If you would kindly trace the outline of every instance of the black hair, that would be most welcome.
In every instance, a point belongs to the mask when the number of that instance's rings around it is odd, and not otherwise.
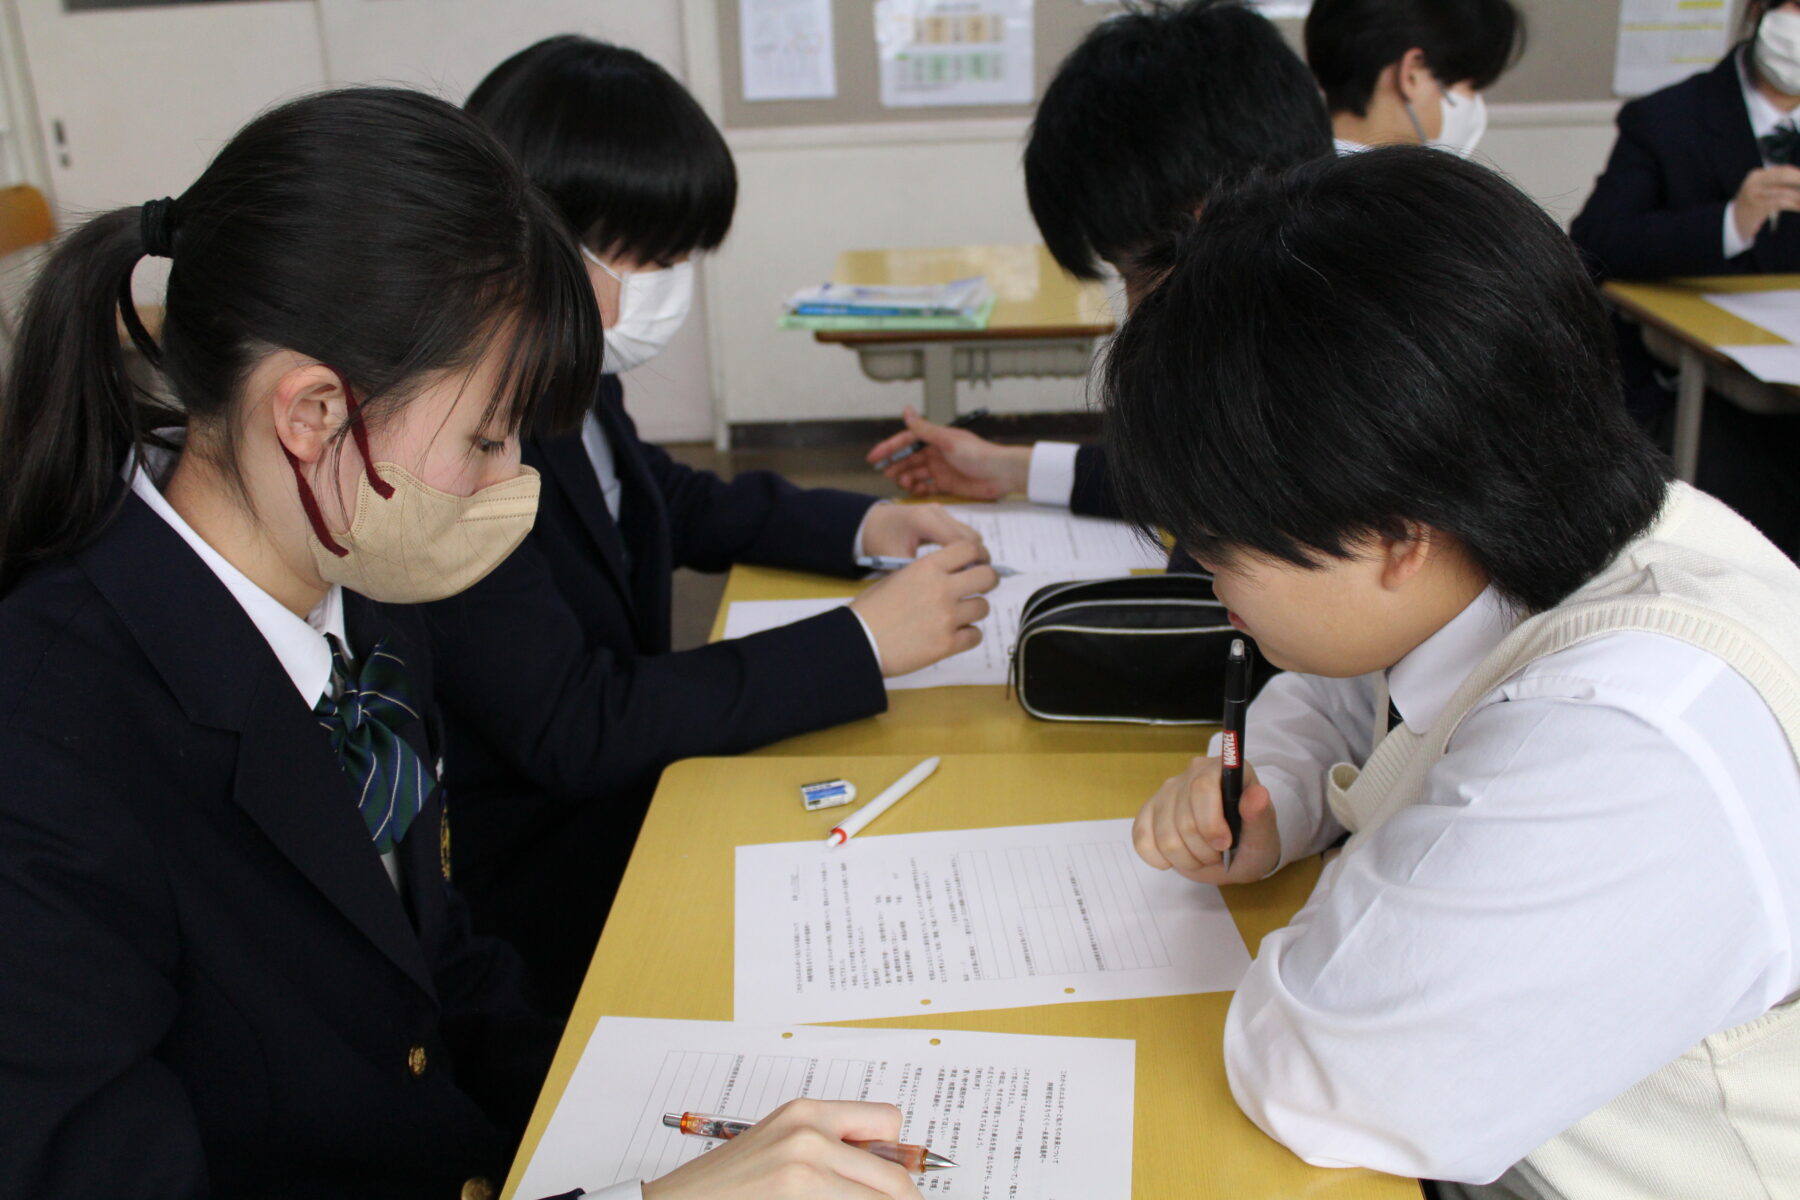
[[[1039,105],[1023,159],[1030,210],[1052,255],[1065,269],[1082,278],[1098,278],[1100,259],[1128,268],[1132,258],[1190,220],[1219,184],[1257,169],[1279,169],[1332,152],[1331,129],[1313,79],[1272,23],[1234,0],[1191,0],[1181,4],[1154,3],[1100,22],[1062,63]]]
[[[247,373],[272,349],[289,349],[335,368],[360,401],[334,443],[357,421],[374,426],[408,402],[429,373],[470,368],[493,352],[503,356],[484,420],[573,425],[599,382],[601,334],[586,272],[558,220],[496,140],[455,106],[410,90],[363,88],[319,93],[278,106],[241,129],[181,197],[97,216],[68,234],[50,255],[28,297],[0,409],[0,595],[33,563],[69,554],[99,533],[116,507],[124,456],[156,440],[153,430],[178,423],[206,430],[228,478],[237,483],[234,414]],[[133,268],[150,251],[172,258],[159,344],[146,333],[130,300]],[[118,331],[121,319],[151,364],[159,366],[175,406],[156,400],[128,374]]]
[[[665,263],[686,253],[717,248],[730,228],[738,188],[735,167],[723,137],[692,96],[666,70],[636,51],[574,35],[545,38],[501,63],[474,89],[465,106],[513,153],[531,179],[548,194],[577,238],[601,255],[626,254],[642,263]]]
[[[1420,49],[1432,74],[1445,86],[1468,81],[1479,91],[1491,86],[1523,53],[1526,37],[1525,18],[1510,0],[1315,0],[1304,25],[1304,42],[1308,63],[1323,90],[1330,110],[1365,116],[1380,74],[1414,48]]]
[[[1608,316],[1573,246],[1549,216],[1499,175],[1445,151],[1395,146],[1307,165],[1222,195],[1175,248],[1170,273],[1139,305],[1113,343],[1103,379],[1116,492],[1128,516],[1146,529],[1165,528],[1201,560],[1224,561],[1245,550],[1306,567],[1348,555],[1367,536],[1405,537],[1422,525],[1456,538],[1502,596],[1526,612],[1550,608],[1606,565],[1653,521],[1666,492],[1667,463],[1627,415]]]

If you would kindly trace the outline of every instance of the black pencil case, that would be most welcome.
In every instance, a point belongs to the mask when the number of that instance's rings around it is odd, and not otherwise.
[[[1208,574],[1137,575],[1057,584],[1037,590],[1025,604],[1011,656],[1010,679],[1022,706],[1032,716],[1047,720],[1160,724],[1216,724],[1222,720],[1225,665],[1231,639],[1244,636],[1228,622],[1225,606],[1215,597]],[[1258,658],[1252,680],[1253,695],[1277,671]]]

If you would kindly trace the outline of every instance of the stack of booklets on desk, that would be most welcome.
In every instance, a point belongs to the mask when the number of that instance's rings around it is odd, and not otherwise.
[[[983,275],[939,285],[913,286],[874,286],[828,283],[796,292],[786,303],[780,323],[781,328],[838,331],[985,330],[996,300]]]

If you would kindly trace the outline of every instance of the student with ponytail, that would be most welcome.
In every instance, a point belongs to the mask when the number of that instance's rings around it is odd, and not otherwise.
[[[557,1028],[526,1005],[518,962],[502,945],[474,937],[444,874],[450,834],[434,771],[440,748],[425,634],[411,603],[446,596],[488,574],[530,530],[539,482],[519,461],[519,427],[575,420],[598,384],[601,351],[590,286],[557,219],[495,141],[453,107],[416,93],[365,88],[312,96],[277,108],[246,127],[182,196],[104,215],[73,231],[49,258],[30,297],[0,408],[0,835],[0,1197],[451,1196],[504,1170],[552,1051]],[[785,1110],[740,1142],[644,1188],[656,1200],[845,1194],[917,1196],[903,1173],[835,1139],[895,1136],[899,1114],[879,1105],[817,1105]],[[160,344],[148,336],[130,307],[133,268],[147,254],[172,259]],[[119,320],[166,379],[170,404],[143,394],[126,373],[117,333]]]

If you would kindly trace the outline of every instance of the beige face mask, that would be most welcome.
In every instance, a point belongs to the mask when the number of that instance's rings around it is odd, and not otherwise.
[[[355,515],[348,531],[325,542],[316,524],[309,545],[320,576],[379,602],[420,603],[442,599],[468,589],[495,569],[524,539],[533,526],[540,488],[539,474],[524,466],[519,476],[461,498],[426,485],[395,463],[374,463],[374,472],[388,487],[389,495],[381,496],[366,471],[358,484]]]
[[[364,464],[350,530],[338,537],[330,533],[300,462],[284,446],[312,532],[309,545],[319,576],[376,601],[401,604],[430,602],[458,594],[486,577],[524,540],[534,522],[541,485],[536,469],[522,466],[521,475],[464,497],[446,493],[426,484],[397,464],[372,462],[366,429],[357,414],[354,393],[340,372],[354,440]]]

